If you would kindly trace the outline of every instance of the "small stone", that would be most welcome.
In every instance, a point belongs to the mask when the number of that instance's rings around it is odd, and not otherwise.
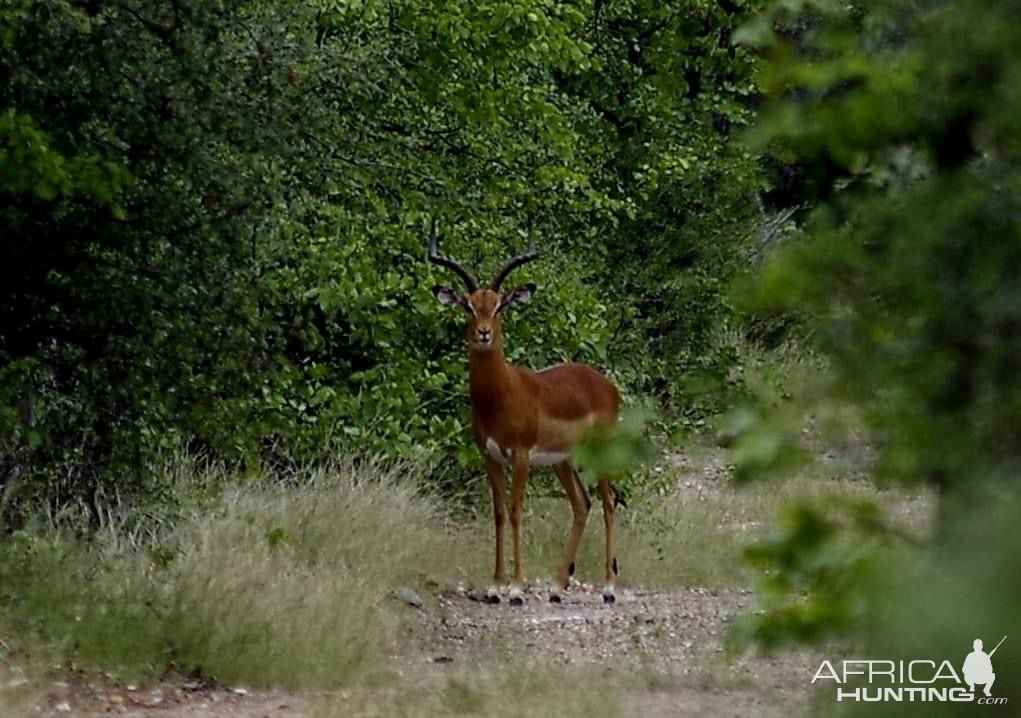
[[[66,702],[61,702],[54,707],[59,712],[70,712],[71,708],[70,704]]]
[[[393,596],[397,599],[407,604],[416,608],[421,608],[424,604],[422,598],[413,590],[409,588],[400,588],[393,592]]]

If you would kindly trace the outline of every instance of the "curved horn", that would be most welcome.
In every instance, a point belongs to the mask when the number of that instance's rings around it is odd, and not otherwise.
[[[496,278],[489,286],[494,292],[499,291],[501,285],[507,276],[523,265],[527,265],[529,261],[534,261],[539,258],[539,250],[535,248],[535,241],[532,237],[532,224],[529,220],[528,235],[529,233],[528,247],[528,251],[515,257],[507,262],[500,271],[496,274]]]
[[[494,291],[498,291],[502,283],[513,270],[523,265],[539,258],[539,253],[534,244],[535,243],[531,243],[528,251],[511,259],[503,266],[489,287]]]
[[[464,282],[469,293],[476,291],[478,288],[478,284],[472,275],[459,263],[454,260],[439,254],[438,247],[438,238],[436,232],[436,220],[434,215],[431,222],[428,256],[428,260],[433,263],[449,269],[459,275]]]
[[[539,253],[535,246],[533,231],[533,216],[529,212],[528,221],[528,227],[529,247],[528,251],[523,254],[514,257],[505,264],[497,274],[490,287],[494,291],[498,291],[502,283],[513,270],[525,264],[538,259]]]

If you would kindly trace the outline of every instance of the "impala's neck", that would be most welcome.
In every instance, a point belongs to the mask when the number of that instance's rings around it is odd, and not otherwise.
[[[501,339],[498,337],[492,347],[483,350],[472,346],[469,351],[469,376],[470,394],[473,405],[480,409],[495,403],[506,391],[509,380],[509,368],[505,358]]]

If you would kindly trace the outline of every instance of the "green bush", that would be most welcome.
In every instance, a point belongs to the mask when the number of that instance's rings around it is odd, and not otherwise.
[[[685,374],[694,369],[717,381],[733,361],[733,351],[708,341],[717,327],[736,322],[721,288],[743,265],[758,217],[754,197],[762,185],[755,158],[732,140],[752,116],[754,55],[731,42],[730,33],[751,10],[700,3],[677,12],[647,1],[580,7],[541,0],[456,4],[417,0],[360,4],[231,0],[112,4],[62,1],[5,4],[0,12],[0,249],[6,258],[0,321],[0,422],[4,435],[0,482],[18,485],[14,503],[85,501],[97,507],[100,493],[160,493],[153,469],[162,453],[185,449],[255,469],[262,463],[315,461],[355,448],[406,456],[423,449],[458,483],[477,462],[466,431],[465,361],[460,327],[426,292],[441,276],[424,261],[424,228],[436,217],[447,249],[486,276],[534,236],[545,260],[528,271],[541,287],[536,303],[509,327],[511,359],[535,366],[572,359],[608,366],[631,395],[650,395],[673,416],[717,409],[685,389]]]

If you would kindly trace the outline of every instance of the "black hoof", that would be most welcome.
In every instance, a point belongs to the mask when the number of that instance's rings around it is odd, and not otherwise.
[[[492,605],[499,604],[501,601],[500,596],[496,594],[489,594],[484,598],[484,603]]]
[[[524,602],[523,597],[519,596],[512,596],[509,600],[510,605],[515,606],[523,606]]]
[[[562,603],[562,599],[560,595],[554,593],[549,596],[549,602],[552,603],[558,604]]]
[[[603,593],[603,600],[604,604],[613,604],[617,601],[614,594]]]

